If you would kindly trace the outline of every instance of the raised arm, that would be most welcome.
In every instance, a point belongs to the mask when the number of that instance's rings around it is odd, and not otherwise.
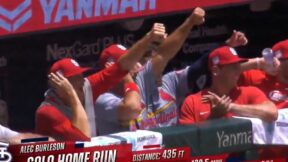
[[[280,65],[280,61],[276,58],[273,58],[273,64],[270,64],[265,61],[263,57],[258,57],[256,58],[252,58],[248,60],[248,61],[241,64],[241,71],[243,72],[247,70],[257,69],[265,72],[270,75],[275,76],[277,73]]]
[[[244,46],[248,44],[248,40],[244,33],[240,31],[234,30],[233,30],[232,34],[225,42],[225,44],[231,47],[236,48],[234,47]]]
[[[94,100],[101,94],[105,92],[113,87],[121,81],[130,70],[132,70],[138,61],[143,58],[143,56],[151,47],[153,42],[160,43],[164,40],[166,34],[164,30],[153,27],[150,32],[149,32],[141,39],[135,43],[132,47],[128,49],[127,53],[123,55],[119,58],[115,64],[96,73],[87,77],[91,84],[93,93],[93,98]]]
[[[157,51],[156,51],[158,55],[156,55],[152,58],[153,70],[156,77],[160,77],[165,68],[168,63],[177,53],[181,48],[183,44],[188,36],[191,30],[194,26],[202,24],[205,20],[204,18],[205,14],[204,10],[198,7],[197,7],[187,19],[170,35],[166,38],[164,42],[160,45]]]
[[[248,60],[248,61],[241,64],[241,70],[242,72],[247,70],[258,69],[264,71],[269,74],[272,75],[276,75],[278,69],[280,64],[279,60],[276,58],[273,59],[273,64],[270,64],[265,61],[263,57],[259,57],[255,58],[252,58]],[[243,46],[247,45],[248,41],[248,40],[244,33],[239,31],[233,30],[233,32],[231,36],[225,42],[227,45],[234,48],[235,47]]]
[[[146,34],[143,38],[138,41],[128,50],[127,54],[123,55],[119,58],[118,63],[123,70],[127,70],[128,71],[132,69],[136,63],[142,59],[143,55],[151,48],[153,43],[160,44],[162,43],[165,38],[166,32],[165,34],[165,29],[161,28],[158,28],[154,25],[150,31],[150,32]]]

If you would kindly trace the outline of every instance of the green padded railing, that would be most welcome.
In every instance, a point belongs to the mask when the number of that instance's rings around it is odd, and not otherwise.
[[[163,144],[167,147],[174,147],[189,146],[191,149],[191,156],[213,155],[218,154],[236,152],[244,152],[248,150],[252,150],[256,147],[251,143],[253,142],[252,133],[252,123],[248,120],[238,119],[233,118],[229,119],[224,119],[210,120],[202,123],[189,125],[182,125],[162,128],[152,129],[154,131],[162,133],[163,137]]]

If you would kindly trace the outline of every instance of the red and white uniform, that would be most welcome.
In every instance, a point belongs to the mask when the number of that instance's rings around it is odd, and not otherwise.
[[[288,106],[288,85],[283,83],[278,82],[277,78],[273,76],[271,76],[262,71],[258,70],[251,70],[243,72],[243,73],[240,79],[239,84],[245,86],[255,86],[257,87],[264,92],[268,99],[269,98],[276,105],[278,109],[287,108]]]
[[[201,100],[202,96],[208,94],[208,90],[203,90],[195,94],[188,96],[184,101],[181,110],[179,122],[181,124],[190,124],[208,120],[209,117],[211,113],[211,107],[210,103],[202,103]],[[258,88],[254,87],[236,87],[231,91],[229,95],[231,98],[233,103],[238,104],[244,105],[247,104],[259,104],[265,102],[263,101],[268,101],[268,100],[263,92],[261,92]],[[236,114],[230,113],[230,112],[225,115],[225,117],[229,118]]]
[[[81,131],[74,127],[70,120],[71,114],[69,107],[65,106],[59,98],[52,92],[48,90],[45,100],[38,109],[36,113],[36,132],[44,135],[48,135],[60,140],[90,140]],[[85,98],[85,110],[88,116],[89,121],[91,126],[91,131],[92,136],[96,136],[97,133],[96,122],[94,107],[94,102],[100,94],[104,93],[118,83],[126,75],[128,71],[122,70],[117,63],[110,67],[105,69],[86,78],[85,79],[84,87],[83,87]]]
[[[0,123],[0,140],[4,140],[15,137],[18,135],[19,135],[19,133],[12,130],[4,126],[3,127]]]

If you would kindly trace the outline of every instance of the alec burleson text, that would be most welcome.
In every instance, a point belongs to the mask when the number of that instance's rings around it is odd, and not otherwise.
[[[60,142],[56,143],[36,144],[22,145],[20,148],[19,154],[26,154],[28,155],[27,162],[67,162],[72,161],[83,162],[87,162],[91,161],[96,162],[115,162],[116,160],[117,154],[117,150],[115,149],[108,149],[102,150],[102,149],[98,151],[97,150],[82,152],[74,152],[71,150],[73,152],[67,152],[67,148],[69,151],[69,145],[66,149],[64,141],[63,143]],[[47,152],[51,152],[48,155]]]
[[[27,153],[41,152],[54,151],[64,150],[65,148],[65,143],[46,143],[48,144],[43,144],[29,145],[25,145],[21,146],[20,153],[20,154]]]

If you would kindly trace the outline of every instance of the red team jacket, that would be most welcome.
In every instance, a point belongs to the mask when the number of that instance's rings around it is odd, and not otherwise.
[[[73,126],[66,113],[67,109],[62,112],[63,108],[60,108],[63,104],[60,103],[58,98],[54,96],[46,96],[44,103],[45,102],[51,104],[41,104],[36,113],[36,132],[44,135],[48,135],[53,137],[57,139],[69,141],[82,140],[89,140],[89,138],[85,136],[82,132]],[[87,78],[90,83],[92,89],[93,101],[93,106],[97,97],[111,88],[119,82],[126,75],[128,71],[125,71],[121,69],[118,64],[115,64],[110,67],[91,75]],[[69,115],[69,109],[68,112]]]

